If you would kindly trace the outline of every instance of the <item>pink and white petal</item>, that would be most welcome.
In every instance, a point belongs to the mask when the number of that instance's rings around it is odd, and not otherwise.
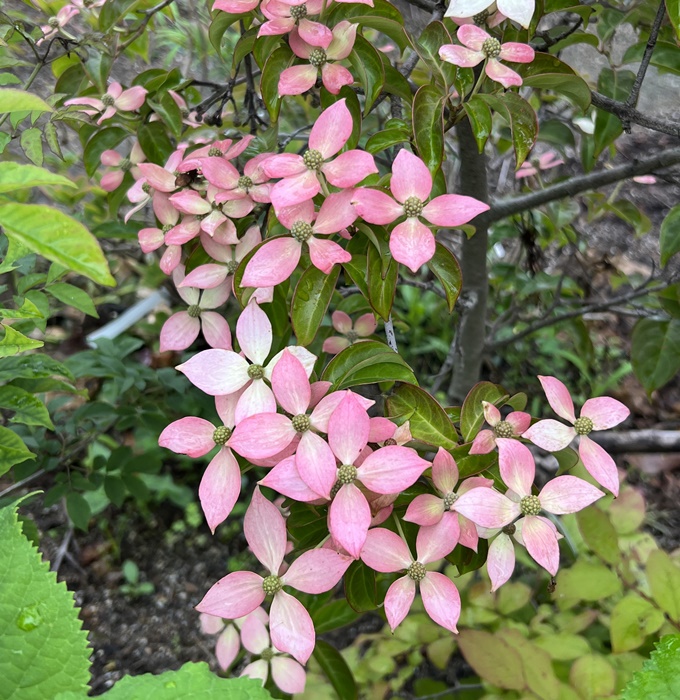
[[[493,485],[493,479],[482,477],[467,477],[461,484],[458,489],[458,495],[460,496],[473,488],[491,488]]]
[[[452,492],[459,479],[459,471],[456,462],[449,452],[440,447],[438,450],[432,463],[432,473],[433,481],[438,490],[444,494]]]
[[[406,521],[415,523],[422,526],[429,526],[434,525],[440,521],[445,512],[443,498],[431,494],[420,494],[413,499],[407,509],[403,519]]]
[[[271,322],[264,311],[254,302],[250,302],[239,316],[236,326],[236,334],[241,350],[252,363],[263,366],[271,348],[273,335]]]
[[[306,679],[306,673],[304,668],[295,660],[287,657],[277,655],[271,661],[271,672],[274,683],[277,687],[285,693],[292,694],[303,693],[305,689]]]
[[[311,424],[317,431],[328,433],[328,422],[331,416],[346,395],[350,394],[365,410],[368,410],[375,402],[352,392],[348,390],[347,391],[333,392],[323,397],[318,403],[314,409],[310,417]],[[369,421],[369,436],[370,434],[370,419]]]
[[[487,423],[493,427],[503,420],[500,412],[497,407],[493,404],[486,401],[482,401],[484,417]]]
[[[285,497],[301,502],[310,502],[319,500],[319,495],[310,489],[301,478],[296,466],[296,458],[294,454],[282,460],[268,472],[266,476],[258,483],[273,489]]]
[[[225,629],[225,623],[221,618],[203,613],[199,614],[199,621],[202,634],[214,635]]]
[[[311,383],[311,394],[310,407],[316,407],[319,402],[326,396],[332,385],[332,382],[326,381],[317,381]]]
[[[307,170],[302,156],[290,153],[283,153],[271,156],[262,164],[262,166],[267,176],[271,178],[287,178],[294,177],[303,173]]]
[[[453,512],[444,514],[444,517],[448,517],[451,515],[458,518],[459,527],[460,529],[459,544],[472,550],[477,552],[479,536],[475,525],[469,520],[463,516]]]
[[[322,351],[334,355],[339,353],[350,345],[349,340],[346,338],[338,336],[334,336],[325,340],[322,347]]]
[[[457,31],[456,37],[462,44],[471,49],[477,51],[481,51],[484,42],[491,37],[485,30],[473,24],[467,24],[460,27]]]
[[[333,40],[327,50],[327,54],[328,58],[334,61],[343,60],[349,56],[355,42],[358,25],[345,20],[337,23],[333,29]]]
[[[535,462],[532,454],[527,446],[515,439],[503,438],[497,438],[496,442],[499,450],[499,459],[500,473],[504,483],[515,493],[522,497],[531,495],[531,490],[535,476]]]
[[[244,517],[243,528],[246,539],[254,555],[272,574],[277,574],[286,552],[287,535],[285,521],[279,509],[262,495],[261,490],[257,486],[253,493],[253,497]]]
[[[390,223],[404,214],[403,206],[398,203],[391,197],[385,193],[379,190],[367,188],[360,188],[355,190],[352,202],[359,216],[367,222],[380,225],[384,225]]]
[[[528,28],[531,22],[535,8],[535,4],[534,0],[498,0],[498,10],[506,17],[517,22],[524,28]]]
[[[377,450],[366,457],[359,470],[359,478],[365,486],[376,493],[383,494],[391,494],[398,493],[413,485],[426,469],[430,466],[429,462],[421,458],[414,449],[396,445],[390,445]]]
[[[299,556],[290,566],[282,578],[284,585],[290,586],[302,592],[310,594],[320,594],[329,591],[336,586],[353,560],[352,558],[329,548],[311,549]]]
[[[498,60],[491,58],[488,61],[485,67],[485,71],[488,77],[507,88],[515,86],[521,86],[523,81],[520,75],[513,70],[498,61]]]
[[[424,579],[420,583],[420,590],[425,610],[433,621],[452,632],[457,633],[457,624],[461,610],[461,602],[457,587],[448,577],[443,574],[435,572],[427,572]]]
[[[229,446],[242,456],[248,459],[264,459],[272,456],[285,449],[294,439],[296,432],[292,425],[290,418],[280,414],[272,413],[252,415],[239,422],[237,417],[237,424],[231,437],[228,442]]]
[[[480,454],[488,454],[496,447],[496,439],[493,431],[486,429],[480,431],[474,439],[469,454],[473,455]]]
[[[228,625],[218,637],[215,648],[215,653],[219,667],[226,671],[232,665],[236,658],[240,649],[240,640],[239,633],[233,625]]]
[[[223,213],[231,219],[238,219],[243,218],[249,214],[253,210],[255,205],[253,200],[248,196],[235,199],[225,202],[222,207]]]
[[[161,329],[160,338],[160,351],[163,352],[174,350],[179,351],[186,349],[196,340],[200,332],[201,324],[199,319],[191,316],[185,311],[181,311],[174,314],[168,318]]]
[[[275,414],[277,408],[275,396],[270,388],[261,380],[253,380],[243,391],[237,403],[235,413],[235,423],[237,424],[249,417],[261,414]]]
[[[486,528],[501,528],[507,525],[520,516],[519,504],[490,488],[474,488],[460,496],[454,504],[453,509],[469,519],[476,524]]]
[[[355,149],[340,154],[330,162],[324,164],[321,169],[329,182],[333,185],[340,188],[347,188],[352,187],[360,182],[370,175],[378,172],[373,156],[369,153],[365,151]]]
[[[248,677],[254,679],[261,680],[263,685],[267,681],[269,670],[269,664],[264,659],[259,659],[250,663],[243,669],[239,675],[239,677]]]
[[[375,333],[377,326],[377,322],[373,313],[366,313],[359,317],[354,324],[354,331],[361,337],[367,337]]]
[[[227,282],[226,282],[203,292],[199,304],[202,310],[212,310],[220,307],[225,304],[231,293],[231,285]]]
[[[122,92],[115,100],[115,106],[119,109],[125,111],[130,111],[138,109],[143,105],[147,92],[145,88],[141,86],[135,86]]]
[[[122,162],[123,158],[117,151],[109,149],[102,152],[100,158],[101,164],[110,167],[116,167]]]
[[[213,185],[221,189],[228,190],[232,190],[238,185],[238,181],[240,176],[238,171],[233,165],[223,158],[212,158],[204,158],[201,164],[201,170],[204,177]]]
[[[320,497],[330,500],[331,492],[336,480],[336,460],[330,447],[320,436],[310,431],[305,431],[301,437],[296,454],[296,467],[304,483]]]
[[[255,573],[247,571],[230,573],[213,585],[196,607],[197,611],[228,619],[235,619],[247,615],[257,608],[265,600],[265,593],[263,587],[263,578]]]
[[[316,81],[318,69],[310,64],[303,64],[289,67],[283,70],[279,77],[278,92],[280,96],[293,95],[300,95],[313,87]]]
[[[328,422],[328,441],[335,456],[340,460],[341,464],[353,465],[361,452],[367,444],[370,430],[370,422],[366,409],[359,403],[352,392],[347,392],[331,416]]]
[[[557,415],[573,424],[575,421],[575,415],[573,402],[567,387],[557,378],[550,376],[540,376],[539,374],[538,378],[544,390],[547,399],[550,405]]]
[[[200,483],[198,492],[200,503],[210,529],[214,533],[217,526],[223,522],[230,514],[240,494],[241,486],[241,474],[239,466],[230,449],[223,447],[211,461],[206,469]]]
[[[392,168],[392,175],[390,183],[390,189],[396,200],[403,203],[410,197],[416,197],[423,203],[429,198],[432,187],[432,177],[428,168],[421,159],[405,149],[401,149],[395,159]]]
[[[408,569],[413,559],[408,547],[402,538],[394,532],[383,528],[374,528],[369,531],[364,545],[361,551],[361,558],[364,563],[375,571],[383,573],[390,573]]]
[[[489,205],[472,197],[452,194],[445,194],[435,198],[424,207],[422,216],[436,226],[457,227],[470,221],[481,213],[489,210]]]
[[[480,51],[476,51],[458,45],[450,44],[440,46],[439,53],[439,57],[444,61],[460,67],[474,67],[484,60],[484,54]]]
[[[288,350],[284,349],[283,353],[273,370],[271,382],[278,403],[284,410],[294,416],[306,412],[311,400],[311,389],[306,370],[298,359]]]
[[[271,190],[271,200],[277,213],[285,207],[289,207],[298,205],[313,199],[321,190],[321,186],[316,171],[306,170],[306,171],[293,177],[289,177],[282,180],[275,184]]]
[[[507,416],[505,420],[512,426],[513,430],[516,435],[521,435],[531,426],[531,418],[530,414],[524,412],[514,411]]]
[[[349,262],[352,258],[351,254],[344,249],[338,244],[333,241],[312,236],[308,241],[311,263],[325,274],[329,274],[335,264],[339,264]]]
[[[397,426],[387,418],[378,416],[370,418],[370,425],[368,443],[379,443],[392,438],[395,433]]]
[[[319,23],[304,18],[299,21],[298,28],[298,32],[301,38],[307,43],[313,46],[327,49],[333,38],[333,34],[329,28]]]
[[[526,431],[521,436],[545,450],[552,452],[558,451],[568,446],[576,436],[576,432],[573,427],[565,425],[553,419],[546,419],[538,422],[533,425]]]
[[[159,265],[160,269],[166,274],[171,274],[172,272],[181,262],[182,250],[181,246],[173,245],[168,245],[160,260]]]
[[[296,27],[290,33],[288,37],[289,45],[294,54],[300,58],[305,59],[309,59],[310,56],[315,47],[308,44],[301,38]]]
[[[354,558],[358,558],[365,543],[371,519],[370,507],[363,493],[353,484],[345,484],[340,489],[332,501],[329,512],[329,529],[334,539]]]
[[[389,247],[394,259],[405,265],[415,274],[422,265],[431,260],[435,252],[435,238],[429,229],[416,218],[409,218],[395,227],[390,236]]]
[[[332,94],[337,95],[344,85],[350,85],[355,82],[352,73],[346,68],[338,64],[327,63],[321,68],[322,81],[325,88]]]
[[[138,233],[138,240],[143,253],[149,253],[155,251],[165,242],[165,238],[161,230],[157,228],[143,228]]]
[[[185,454],[193,458],[201,457],[211,451],[216,446],[213,437],[215,426],[208,421],[197,417],[185,417],[171,423],[164,429],[159,437],[159,445],[179,454]]]
[[[460,528],[457,515],[450,517],[442,517],[439,522],[433,525],[420,528],[416,540],[417,560],[424,564],[434,563],[441,560],[451,552],[458,543],[460,535]]]
[[[241,629],[241,641],[244,648],[252,654],[260,655],[266,649],[270,647],[270,639],[265,622],[258,617],[251,614],[243,622]]]
[[[297,221],[302,221],[310,224],[314,221],[315,211],[314,202],[310,199],[291,205],[280,207],[277,211],[277,217],[282,225],[291,230],[293,226]],[[312,173],[315,178],[316,176]]]
[[[630,411],[624,404],[617,400],[609,397],[589,398],[583,405],[580,415],[591,419],[593,423],[593,430],[603,430],[611,428],[621,423],[630,415]]]
[[[614,496],[618,496],[619,488],[619,480],[618,471],[615,463],[611,456],[598,444],[586,436],[580,437],[579,452],[580,457],[586,469],[595,480],[614,494]]]
[[[225,265],[214,263],[208,263],[197,267],[189,273],[182,284],[183,287],[194,287],[198,289],[212,289],[219,286],[224,283],[229,274],[229,270]]]
[[[603,492],[584,480],[570,475],[563,475],[553,479],[544,486],[538,497],[543,509],[555,515],[574,513],[587,507],[605,495]]]
[[[351,202],[354,194],[352,190],[344,190],[344,191],[330,194],[324,201],[320,209],[313,227],[314,233],[319,234],[330,234],[335,233],[351,225],[357,219],[357,213]],[[332,162],[336,163],[344,154],[342,154]]]
[[[239,390],[246,384],[249,379],[247,372],[249,366],[246,360],[235,352],[221,349],[213,349],[199,352],[186,362],[175,367],[180,371],[198,388],[212,396],[227,395]]]
[[[275,355],[265,367],[265,378],[271,381],[273,371],[276,365],[283,355],[284,350],[292,355],[299,360],[306,372],[308,377],[310,377],[318,357],[302,346],[290,345]]]
[[[515,556],[514,545],[510,537],[504,533],[500,533],[491,543],[489,547],[487,561],[487,571],[491,580],[491,592],[495,591],[501,586],[508,581],[514,570],[515,566]]]
[[[345,334],[352,330],[352,320],[350,316],[344,312],[337,309],[332,315],[331,320],[332,320],[332,324],[336,331],[342,334]]]
[[[213,348],[219,348],[228,350],[232,350],[231,336],[231,332],[226,319],[216,312],[210,311],[205,311],[201,313],[201,324],[203,335],[207,343]]]
[[[272,239],[260,248],[247,263],[242,279],[242,285],[248,287],[255,287],[259,288],[276,286],[290,277],[298,264],[300,258],[302,247],[295,239],[287,236]]]
[[[339,152],[348,140],[353,130],[353,122],[351,114],[346,105],[346,99],[339,100],[323,111],[310,131],[309,140],[309,148],[320,152],[325,161]]]
[[[154,189],[163,192],[173,192],[176,188],[175,182],[176,176],[171,172],[153,163],[141,163],[137,166],[148,183]]]
[[[111,192],[118,188],[122,184],[125,174],[122,170],[116,170],[114,171],[108,172],[103,175],[100,182],[100,186],[107,192]]]
[[[270,632],[273,645],[279,650],[291,654],[300,664],[306,664],[315,646],[315,633],[313,624],[308,612],[298,600],[282,590],[275,594],[270,611]]]
[[[386,617],[392,631],[401,623],[408,613],[415,597],[416,589],[415,583],[409,576],[403,576],[395,581],[389,588],[385,597],[384,606]]]
[[[535,57],[535,50],[528,44],[513,42],[507,42],[501,45],[501,51],[499,55],[499,59],[511,62],[520,63],[529,63],[533,61]]]
[[[184,190],[171,195],[170,200],[174,207],[184,214],[195,215],[204,215],[212,213],[212,208],[211,203],[201,197],[199,193],[193,190]],[[146,164],[142,164],[138,167],[142,167]]]
[[[522,521],[521,536],[524,544],[532,558],[552,575],[556,575],[559,565],[559,546],[555,531],[544,518],[536,516],[526,516]]]

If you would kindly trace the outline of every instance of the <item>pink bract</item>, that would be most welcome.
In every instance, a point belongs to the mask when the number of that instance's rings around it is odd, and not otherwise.
[[[486,454],[492,451],[496,446],[496,437],[519,437],[527,430],[531,422],[531,416],[526,412],[513,411],[503,419],[498,409],[491,403],[482,401],[485,420],[491,426],[493,430],[481,430],[475,437],[469,454]]]

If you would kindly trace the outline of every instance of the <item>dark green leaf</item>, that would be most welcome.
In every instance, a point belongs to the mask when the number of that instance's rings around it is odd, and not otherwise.
[[[348,569],[344,577],[344,588],[347,601],[352,608],[358,613],[368,612],[376,609],[377,607],[375,572],[361,561],[355,561]]]
[[[517,94],[512,92],[507,92],[501,95],[478,95],[493,109],[506,119],[511,129],[513,143],[516,159],[516,168],[520,167],[533,147],[538,133],[538,126],[537,115],[529,103]]]
[[[466,113],[469,119],[471,128],[478,146],[479,152],[482,153],[485,145],[491,133],[492,125],[492,115],[488,105],[478,96],[474,96],[463,104]]]
[[[452,43],[451,37],[442,22],[436,21],[427,25],[420,34],[415,44],[416,50],[421,58],[429,67],[436,82],[447,91],[452,86],[456,76],[456,67],[442,60],[439,56],[439,50],[441,46]]]
[[[101,32],[106,33],[114,26],[123,20],[127,14],[133,10],[136,5],[140,4],[141,0],[108,0],[102,7],[99,14],[99,28]]]
[[[88,531],[88,525],[91,514],[90,506],[85,498],[80,493],[72,492],[67,495],[66,502],[67,511],[70,519],[76,527],[84,531]]]
[[[333,600],[314,611],[312,617],[316,633],[321,634],[334,630],[352,623],[358,619],[359,615],[348,603],[346,599],[341,599]]]
[[[625,102],[629,95],[635,78],[635,74],[626,70],[614,71],[609,68],[602,68],[598,78],[598,91],[613,99]],[[595,119],[594,146],[593,157],[596,161],[600,154],[620,136],[623,131],[623,127],[619,118],[612,114],[603,110],[597,110]]]
[[[351,671],[340,653],[329,644],[321,640],[317,640],[313,655],[316,660],[336,692],[340,700],[356,700],[358,696],[357,686]]]
[[[91,298],[85,291],[73,285],[66,283],[55,283],[45,287],[45,290],[57,299],[68,305],[73,307],[94,318],[99,318],[97,311]]]
[[[85,169],[89,177],[93,177],[96,172],[101,168],[101,155],[106,150],[115,149],[125,138],[129,136],[128,132],[120,127],[110,127],[97,132],[90,138],[85,146],[83,156]]]
[[[631,358],[634,373],[649,393],[663,386],[673,378],[680,369],[680,320],[676,319],[669,321],[657,321],[649,319],[641,319],[635,326],[632,337]]]
[[[441,165],[444,152],[443,111],[445,96],[442,91],[433,85],[424,85],[418,89],[414,98],[412,114],[415,141],[418,154],[426,164],[433,176]]]
[[[366,282],[366,270],[367,264],[365,255],[361,255],[353,254],[351,261],[342,264],[342,266],[345,271],[345,275],[349,277],[354,284],[358,287],[364,297],[368,300],[368,288]]]
[[[385,255],[381,256],[374,246],[369,246],[367,260],[367,281],[369,297],[369,301],[372,307],[386,322],[389,318],[396,291],[399,264],[391,256]],[[383,268],[383,261],[387,261],[387,265]]]
[[[408,143],[410,139],[410,135],[406,129],[388,129],[377,132],[370,137],[366,143],[365,150],[373,154],[378,153],[390,147],[403,143]]]
[[[298,344],[304,346],[309,345],[314,339],[324,317],[334,291],[341,269],[339,265],[335,265],[329,274],[324,273],[312,264],[302,274],[295,289],[291,303],[291,317],[293,328]]]
[[[495,404],[506,396],[505,392],[497,385],[485,381],[477,384],[470,390],[463,404],[461,411],[460,429],[465,442],[469,442],[474,439],[478,432],[484,422],[484,417],[482,401],[484,401]]]
[[[295,57],[291,50],[286,46],[282,46],[275,50],[266,62],[262,71],[260,87],[263,100],[271,118],[272,123],[278,121],[278,118],[281,105],[281,98],[279,95],[278,86],[280,74],[293,63]]]
[[[444,290],[449,311],[452,312],[454,308],[462,286],[462,276],[459,264],[455,256],[446,247],[437,242],[435,253],[432,259],[428,262],[428,266],[432,272],[438,279]]]
[[[148,101],[148,103],[154,110],[170,128],[173,134],[178,138],[180,137],[183,129],[183,119],[181,111],[177,104],[169,93],[165,92],[159,101]]]
[[[660,238],[661,265],[665,267],[671,257],[680,251],[680,205],[677,205],[670,210],[661,225]]]
[[[209,32],[209,38],[211,43],[219,55],[221,55],[221,45],[223,37],[228,28],[244,16],[240,14],[234,14],[218,11],[210,25]]]
[[[541,89],[549,89],[564,96],[584,111],[589,107],[591,99],[591,92],[586,82],[569,66],[553,55],[545,53],[536,53],[534,61],[527,64],[512,64],[512,68],[523,77],[523,86],[533,87]]]
[[[18,422],[27,425],[43,426],[49,429],[54,429],[53,425],[46,407],[38,398],[31,393],[13,385],[0,386],[0,408],[13,412],[15,414],[10,418],[11,422]]]
[[[29,160],[37,166],[41,166],[43,162],[42,133],[40,129],[36,128],[29,128],[21,132],[20,143],[22,149]]]
[[[383,62],[374,46],[361,36],[357,35],[352,52],[349,57],[355,79],[361,84],[365,92],[364,115],[368,114],[375,101],[382,91],[385,81]]]
[[[164,125],[160,122],[150,122],[140,126],[137,132],[140,145],[148,161],[158,164],[164,164],[174,149],[174,147],[167,134]]]

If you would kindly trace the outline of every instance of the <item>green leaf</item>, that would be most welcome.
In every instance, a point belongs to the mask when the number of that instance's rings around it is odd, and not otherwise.
[[[0,363],[0,381],[9,381],[19,379],[32,379],[49,378],[55,376],[61,376],[73,381],[74,377],[67,367],[61,363],[44,354],[33,354],[26,356],[7,358]]]
[[[602,68],[598,78],[598,91],[613,99],[625,102],[629,95],[636,75],[629,70],[614,71],[609,68]],[[597,160],[600,154],[623,133],[623,127],[619,118],[610,113],[603,110],[597,110],[595,121],[593,160]]]
[[[150,122],[140,126],[137,132],[139,143],[148,161],[153,163],[164,164],[174,149],[173,144],[167,135],[165,126],[159,122]]]
[[[45,290],[60,301],[81,311],[86,314],[95,318],[99,317],[93,302],[89,295],[83,290],[73,285],[66,283],[54,283],[44,288]]]
[[[377,609],[375,572],[361,561],[356,561],[350,565],[344,577],[344,587],[346,599],[350,606],[358,613],[362,613],[371,611]]]
[[[680,320],[676,319],[669,321],[657,321],[649,319],[642,319],[636,323],[632,336],[631,359],[634,373],[649,393],[663,386],[673,378],[680,369]]]
[[[434,21],[427,25],[420,34],[414,45],[417,52],[423,61],[428,65],[437,84],[447,91],[453,84],[456,74],[456,68],[452,64],[442,61],[439,55],[439,49],[444,45],[453,43],[451,37],[442,22]]]
[[[295,539],[299,548],[304,549],[310,547],[314,547],[324,540],[328,536],[327,517],[325,513],[320,513],[314,508],[306,504],[296,502],[292,502],[290,509],[290,515],[287,520],[287,526],[289,534]]]
[[[86,532],[88,529],[88,525],[91,515],[91,510],[88,502],[81,493],[74,492],[70,492],[66,499],[66,506],[69,517],[76,527]]]
[[[115,281],[109,271],[108,264],[97,241],[83,225],[55,208],[43,205],[11,203],[0,205],[0,223],[7,237],[25,246],[49,260],[85,276],[102,285],[115,286]]]
[[[480,382],[473,387],[465,398],[461,411],[460,428],[464,442],[470,442],[476,436],[484,422],[483,401],[490,403],[495,404],[505,397],[506,395],[499,386],[489,382]]]
[[[368,288],[366,282],[366,256],[354,254],[353,253],[351,261],[342,264],[345,273],[358,288],[363,296],[368,300]]]
[[[403,418],[409,421],[410,431],[414,438],[436,447],[442,447],[448,450],[456,448],[458,440],[458,435],[452,422],[440,404],[427,392],[416,386],[408,384],[402,384],[387,398],[387,408],[389,416]]]
[[[549,89],[564,96],[584,111],[589,107],[591,100],[591,92],[586,82],[568,65],[552,54],[538,52],[535,56],[534,61],[528,64],[512,64],[512,68],[522,76],[524,86],[542,89]]]
[[[99,15],[99,27],[100,31],[106,33],[114,26],[125,19],[126,15],[134,9],[136,5],[140,4],[140,0],[108,0],[101,9]]]
[[[260,86],[262,98],[269,113],[270,117],[272,123],[277,122],[281,105],[281,98],[278,92],[278,85],[280,74],[293,63],[295,56],[287,46],[281,46],[273,52],[265,64],[262,71]]]
[[[666,8],[668,16],[678,38],[680,40],[680,0],[665,0]]]
[[[651,553],[647,561],[646,574],[654,600],[670,619],[676,622],[680,622],[680,569],[673,561],[668,554],[661,550],[657,550]]]
[[[121,127],[111,127],[95,132],[85,145],[83,157],[86,172],[90,178],[101,168],[101,156],[104,151],[115,149],[123,140],[129,136],[129,133]]]
[[[183,129],[183,119],[181,111],[177,104],[169,93],[165,92],[159,101],[149,101],[148,103],[154,110],[170,128],[173,134],[178,138],[181,136]]]
[[[0,331],[4,331],[4,335],[0,339],[0,358],[2,358],[41,347],[45,344],[41,341],[34,340],[15,330],[10,325],[0,324]]]
[[[620,592],[621,588],[621,583],[615,571],[601,564],[579,560],[570,569],[561,569],[557,578],[557,584],[560,595],[566,599],[571,599],[589,601],[601,601]]]
[[[507,92],[500,96],[483,94],[479,95],[490,107],[503,116],[510,126],[516,161],[517,170],[525,160],[535,144],[538,132],[538,123],[536,113],[529,103],[517,94],[512,92]]]
[[[43,133],[50,150],[62,160],[64,160],[60,145],[58,133],[55,125],[51,120],[43,126]],[[71,186],[75,186],[75,184],[68,181]]]
[[[30,128],[22,131],[20,139],[20,145],[24,153],[29,160],[37,166],[41,166],[43,162],[42,133],[40,129],[36,128]]]
[[[313,611],[312,618],[317,635],[325,633],[353,623],[358,619],[359,615],[348,603],[345,598],[330,601],[330,602]]]
[[[571,684],[581,698],[597,698],[610,697],[615,691],[616,674],[613,668],[601,655],[590,654],[580,658],[572,664],[570,674]]]
[[[377,132],[370,137],[366,143],[365,150],[373,154],[378,153],[390,147],[403,143],[408,143],[410,139],[410,135],[407,129],[395,128],[391,129],[387,129]]]
[[[210,25],[209,32],[209,39],[218,54],[221,55],[221,45],[223,36],[229,27],[241,19],[244,15],[227,13],[222,11],[218,11]]]
[[[432,259],[428,262],[428,266],[431,271],[437,278],[444,290],[446,297],[447,305],[449,312],[453,311],[462,286],[462,276],[460,267],[458,261],[450,250],[440,243],[436,243],[435,253]]]
[[[358,697],[358,690],[352,673],[344,659],[336,649],[328,643],[322,640],[317,640],[313,655],[336,692],[338,696],[339,700],[356,700]]]
[[[386,322],[389,318],[396,291],[399,265],[391,256],[381,255],[374,246],[369,246],[367,258],[367,281],[369,300],[372,307]],[[384,268],[383,261],[388,261]]]
[[[330,273],[326,274],[311,264],[302,274],[295,289],[291,303],[291,320],[298,344],[304,346],[309,345],[314,339],[325,314],[333,294],[341,269],[339,265],[334,265]]]
[[[27,164],[21,164],[8,161],[4,162],[0,162],[0,193],[12,192],[21,189],[51,185],[60,186],[77,187],[75,183],[63,176],[51,172],[42,168]]]
[[[465,629],[460,632],[458,639],[460,649],[465,659],[479,676],[486,682],[504,689],[522,690],[526,688],[526,683],[522,670],[522,659],[514,648],[495,635],[484,631]]]
[[[364,341],[350,346],[334,357],[324,370],[321,380],[333,382],[334,390],[339,390],[362,384],[369,384],[388,381],[398,381],[417,384],[415,376],[401,356],[379,341]]]
[[[18,700],[53,700],[58,693],[65,691],[78,692],[81,699],[86,697],[89,674],[89,649],[86,635],[74,604],[73,595],[63,582],[57,582],[56,573],[49,571],[49,563],[44,561],[35,546],[26,539],[18,522],[16,510],[14,506],[0,509],[0,540],[2,544],[2,565],[0,569],[0,676],[2,680],[2,697]]]
[[[362,36],[357,35],[353,48],[349,56],[355,78],[362,86],[365,94],[364,115],[368,114],[375,101],[381,93],[385,83],[385,74],[383,66],[383,62],[374,46]]]
[[[0,408],[14,412],[11,421],[29,425],[43,426],[49,429],[54,429],[53,425],[46,407],[38,398],[31,393],[13,385],[0,386]]]
[[[661,266],[666,266],[671,257],[680,251],[680,205],[677,205],[670,210],[661,225],[660,238]]]
[[[20,90],[11,88],[0,88],[0,113],[10,113],[30,111],[45,112],[54,112],[53,108],[43,100],[34,94]]]
[[[621,559],[617,534],[606,513],[594,505],[578,512],[576,516],[579,529],[587,546],[592,551],[605,562],[613,566],[617,566]]]
[[[642,669],[636,673],[631,681],[622,692],[620,700],[651,700],[657,698],[667,700],[680,700],[680,675],[678,671],[680,664],[680,635],[665,635],[657,644],[648,661],[646,661]]]
[[[444,153],[443,110],[446,95],[433,85],[424,85],[417,90],[413,103],[412,116],[415,142],[418,154],[425,163],[433,176],[441,165]]]
[[[0,426],[0,477],[15,465],[32,458],[36,456],[33,452],[29,451],[25,444],[17,434],[8,428]],[[0,668],[2,668],[2,660],[0,657]],[[0,638],[0,650],[3,642]],[[2,592],[0,590],[0,598]]]
[[[621,653],[639,648],[645,641],[646,637],[658,631],[664,623],[664,614],[651,603],[634,593],[629,593],[617,603],[611,613],[610,634],[613,653]]]
[[[479,96],[475,96],[462,104],[469,119],[471,128],[478,146],[479,152],[482,153],[485,145],[491,133],[492,127],[492,115],[489,106]]]

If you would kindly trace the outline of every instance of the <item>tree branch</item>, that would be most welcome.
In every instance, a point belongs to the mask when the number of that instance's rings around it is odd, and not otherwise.
[[[630,129],[630,123],[634,123],[651,130],[671,135],[680,138],[680,123],[670,120],[647,116],[627,104],[610,98],[597,92],[592,92],[591,99],[592,105],[617,116],[622,122],[624,126],[628,125],[628,132]]]

